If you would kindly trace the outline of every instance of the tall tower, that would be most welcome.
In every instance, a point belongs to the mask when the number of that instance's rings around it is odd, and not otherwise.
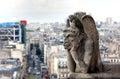
[[[109,25],[113,24],[112,23],[112,17],[107,17],[106,19],[106,23]]]
[[[22,28],[22,32],[21,35],[22,33],[22,38],[21,42],[24,43],[25,47],[26,45],[26,29],[27,21],[25,20],[20,20],[21,30]]]

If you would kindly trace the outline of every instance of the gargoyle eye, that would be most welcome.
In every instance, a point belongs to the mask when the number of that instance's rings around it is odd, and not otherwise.
[[[75,31],[72,32],[75,33]]]

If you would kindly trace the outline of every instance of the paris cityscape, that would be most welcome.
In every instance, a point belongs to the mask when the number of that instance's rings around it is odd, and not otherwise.
[[[45,5],[42,6],[46,7],[47,4],[49,6],[48,7],[52,8],[50,14],[49,16],[49,11],[44,11],[40,16],[39,12],[35,14],[36,13],[32,13],[31,9],[37,10],[37,8],[33,7],[32,9],[29,3],[28,8],[26,4],[30,1],[26,0],[26,3],[22,4],[22,8],[18,7],[21,11],[21,15],[17,9],[14,13],[19,13],[15,15],[14,20],[4,20],[5,21],[1,20],[3,18],[0,18],[0,79],[68,79],[69,77],[69,72],[67,58],[67,54],[65,49],[63,45],[64,41],[63,30],[65,29],[66,25],[66,17],[75,12],[76,12],[76,5],[75,8],[68,9],[68,13],[64,14],[60,16],[59,15],[60,15],[59,11],[55,8],[53,8],[55,6],[50,6],[49,4],[50,2],[48,0],[45,0],[45,2],[49,2]],[[111,15],[107,16],[106,15],[102,17],[102,20],[97,20],[99,19],[95,16],[101,17],[96,14],[94,17],[95,11],[91,10],[94,12],[88,11],[87,15],[88,14],[90,15],[94,18],[96,27],[98,31],[99,37],[99,48],[101,60],[103,64],[110,64],[108,65],[120,64],[120,20],[117,20],[113,17]],[[1,17],[6,18],[8,14],[6,13],[5,16],[3,12],[9,12],[11,16],[15,14],[11,12],[14,11],[14,9],[10,8],[11,11],[6,11],[2,10],[0,16]],[[20,15],[27,16],[27,14],[31,17],[18,18],[15,16]],[[73,0],[72,0],[67,7],[67,8],[72,7],[69,5],[73,4],[77,4],[77,1],[72,3]],[[61,14],[63,8],[66,7],[64,4],[62,8],[60,8]],[[55,10],[56,12],[58,11],[58,15],[51,12]],[[37,0],[40,2],[44,3],[44,2],[44,0]],[[58,3],[59,2],[55,2],[55,4],[62,4],[62,2]],[[39,3],[35,2],[35,3],[38,8]],[[24,9],[23,5],[24,5],[25,5],[25,9],[23,12],[21,9]],[[23,2],[18,1],[16,4],[22,3]],[[29,13],[34,15],[32,19],[32,17]],[[39,8],[43,11],[45,9]],[[48,20],[44,19],[46,18],[50,18]],[[10,0],[14,2],[16,0]],[[15,5],[11,7],[15,8]],[[7,7],[5,7],[5,10],[7,10]],[[36,21],[34,16],[35,17],[37,17]],[[37,18],[42,18],[39,20]],[[46,12],[46,15],[43,13]],[[29,7],[30,9],[28,10],[27,10]],[[63,9],[66,10],[67,13],[67,9]],[[62,16],[62,20],[61,22],[61,18]],[[5,3],[4,0],[3,3]],[[51,0],[54,1],[56,0]]]
[[[11,22],[1,23],[0,26],[0,35],[1,39],[0,44],[0,58],[1,66],[0,70],[1,74],[4,74],[4,76],[11,77],[24,77],[33,76],[39,79],[45,76],[56,76],[59,78],[64,78],[68,77],[67,61],[66,52],[63,46],[63,34],[62,32],[65,27],[65,23],[61,23],[57,22],[53,23],[46,23],[42,24],[38,23],[29,23],[28,25],[26,20],[21,20],[20,23],[15,22]],[[96,22],[96,25],[99,32],[99,36],[100,52],[103,64],[104,63],[112,63],[112,64],[116,63],[120,63],[120,33],[119,29],[120,27],[120,23],[112,22],[112,18],[108,18],[107,17],[106,22],[99,22],[101,23]],[[20,32],[21,34],[20,36],[17,32]],[[21,32],[22,30],[22,34]]]

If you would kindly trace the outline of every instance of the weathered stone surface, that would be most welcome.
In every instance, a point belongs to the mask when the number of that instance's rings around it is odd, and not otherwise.
[[[67,21],[66,27],[64,31],[64,38],[65,36],[64,43],[64,47],[67,51],[68,65],[68,67],[70,71],[70,79],[120,79],[120,64],[111,64],[105,63],[107,64],[101,62],[101,59],[99,49],[99,37],[94,20],[90,15],[86,15],[86,13],[82,12],[76,12],[78,13],[74,13],[74,15],[70,15]]]
[[[92,17],[88,15],[87,16],[84,12],[80,13],[82,12],[78,12],[73,15],[70,15],[68,19],[67,20],[66,29],[65,27],[64,34],[64,38],[65,36],[64,43],[64,47],[67,51],[68,65],[69,71],[70,69],[70,73],[75,73],[73,72],[82,73],[88,73],[99,72],[103,71],[103,66],[101,62],[99,50],[99,39],[98,32],[96,28],[95,23]]]
[[[120,75],[120,63],[115,63],[117,64],[113,63],[105,63],[103,64],[104,68],[104,71],[102,72],[109,73],[119,73]]]
[[[93,51],[92,55],[93,53],[92,57],[93,55],[92,60],[91,66],[94,67],[96,66],[97,67],[99,71],[103,70],[103,68],[100,56],[99,47],[99,38],[98,31],[97,31],[95,23],[93,18],[89,15],[84,15],[81,19],[84,29],[84,30],[87,35],[87,37],[92,39],[93,41]]]
[[[93,73],[89,74],[77,73],[73,73],[72,75],[71,73],[69,79],[120,79],[120,74],[118,73]]]

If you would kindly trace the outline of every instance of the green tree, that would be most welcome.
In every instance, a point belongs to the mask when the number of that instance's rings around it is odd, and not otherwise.
[[[31,76],[26,79],[35,79],[35,77],[31,77]]]

